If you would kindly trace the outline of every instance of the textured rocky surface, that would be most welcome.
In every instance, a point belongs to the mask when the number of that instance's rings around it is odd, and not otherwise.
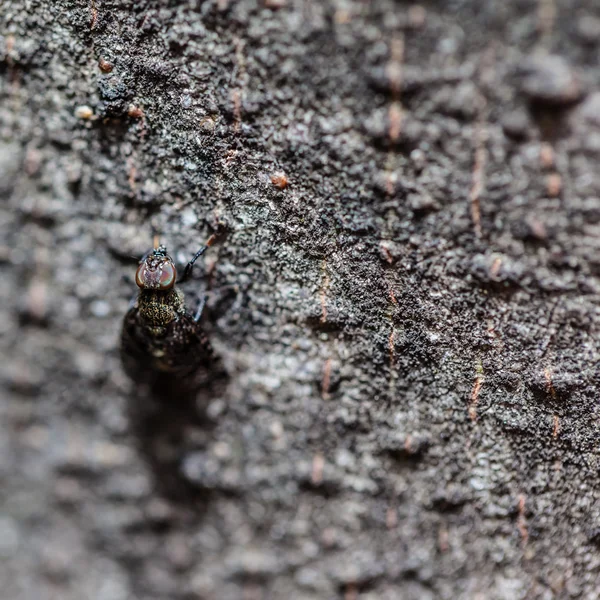
[[[600,591],[600,438],[598,390],[600,303],[600,16],[594,1],[524,0],[509,3],[470,1],[411,3],[343,1],[177,2],[4,0],[0,9],[0,173],[2,385],[0,452],[0,576],[4,597],[14,600],[253,599],[599,598]],[[207,329],[230,375],[226,382],[200,393],[196,402],[155,402],[148,390],[134,387],[121,370],[117,345],[121,320],[133,291],[134,266],[156,233],[183,264],[220,223],[228,227],[226,239],[211,249],[186,290],[189,297],[208,291]]]

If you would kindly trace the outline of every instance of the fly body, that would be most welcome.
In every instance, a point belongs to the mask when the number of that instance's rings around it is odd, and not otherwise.
[[[174,262],[164,246],[159,246],[147,254],[141,261],[136,272],[135,281],[139,289],[138,295],[125,316],[121,339],[121,353],[124,366],[129,375],[137,381],[151,383],[156,376],[167,375],[181,383],[199,384],[208,378],[215,359],[211,345],[199,322],[202,314],[203,301],[194,315],[186,310],[184,294],[176,285],[189,277],[194,263],[215,240],[213,235],[204,247],[199,250],[187,266],[181,279],[177,282],[177,272]]]

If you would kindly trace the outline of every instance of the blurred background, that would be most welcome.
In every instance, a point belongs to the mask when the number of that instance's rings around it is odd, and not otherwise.
[[[600,598],[600,439],[598,385],[600,302],[600,5],[595,0],[456,0],[415,3],[386,0],[55,1],[4,0],[0,9],[0,344],[0,579],[6,600],[299,600]],[[185,264],[220,223],[228,232],[198,263],[184,289],[191,307],[203,293],[208,297],[204,325],[228,376],[189,399],[174,393],[159,402],[148,385],[133,383],[124,373],[118,353],[122,320],[134,292],[135,267],[157,234],[179,264]]]

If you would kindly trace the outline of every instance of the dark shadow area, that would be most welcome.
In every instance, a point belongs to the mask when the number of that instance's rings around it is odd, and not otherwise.
[[[148,383],[140,384],[128,399],[128,414],[130,430],[136,439],[136,447],[151,470],[155,488],[158,494],[175,503],[198,509],[207,501],[210,491],[200,490],[187,479],[182,472],[182,460],[191,444],[198,445],[198,440],[189,435],[191,431],[199,431],[203,433],[203,438],[209,438],[215,423],[207,414],[206,410],[212,399],[223,394],[229,378],[218,362],[216,362],[214,375],[200,383],[182,380],[169,375],[161,374],[150,377]]]

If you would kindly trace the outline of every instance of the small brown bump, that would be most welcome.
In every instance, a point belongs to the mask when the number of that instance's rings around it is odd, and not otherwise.
[[[331,527],[326,527],[323,531],[321,535],[321,541],[323,545],[327,548],[333,547],[336,543],[336,534],[335,530]]]
[[[408,10],[408,22],[411,27],[417,29],[422,27],[425,23],[427,15],[426,9],[421,5],[412,5]]]
[[[133,104],[130,104],[128,108],[128,112],[127,113],[130,118],[142,118],[144,117],[144,113],[143,111],[140,107]]]
[[[313,459],[311,477],[311,481],[313,485],[318,486],[322,483],[323,479],[323,472],[325,464],[324,456],[319,452],[314,455]]]
[[[555,0],[539,0],[537,13],[538,19],[537,28],[543,34],[548,34],[552,31],[556,18],[556,9]]]
[[[105,73],[109,73],[112,72],[113,68],[113,64],[103,58],[100,58],[98,65],[101,71]]]
[[[534,216],[532,216],[527,219],[526,223],[529,228],[530,235],[536,239],[541,241],[547,239],[548,233],[545,224]]]
[[[230,165],[235,159],[238,153],[238,151],[232,148],[230,148],[227,152],[223,161],[224,165],[227,167],[231,166]]]
[[[557,173],[551,173],[546,179],[546,187],[547,193],[549,197],[557,197],[560,195],[562,188],[562,180],[561,176]]]
[[[389,125],[388,133],[390,142],[395,143],[399,140],[402,128],[403,114],[402,107],[399,102],[393,102],[390,106],[388,111]]]
[[[497,278],[500,271],[500,269],[502,265],[502,260],[500,257],[496,257],[493,262],[490,268],[490,275],[492,279],[496,279]]]
[[[343,25],[349,23],[351,20],[351,14],[349,10],[340,8],[335,11],[334,16],[334,20],[337,25]]]
[[[390,362],[390,367],[393,368],[395,360],[395,329],[393,326],[388,339],[389,360]]]
[[[443,524],[438,531],[438,547],[441,552],[447,552],[449,548],[449,533],[447,528]]]
[[[552,370],[547,366],[544,370],[544,375],[546,383],[546,392],[555,400],[557,395],[552,380]]]
[[[552,147],[549,143],[543,143],[540,148],[539,156],[542,167],[548,169],[554,167],[554,151]]]
[[[12,64],[12,59],[11,55],[13,51],[15,42],[15,37],[13,34],[9,34],[6,38],[5,45],[6,50],[6,54],[11,61]]]
[[[385,175],[385,189],[386,195],[390,197],[394,195],[396,190],[396,186],[398,182],[398,174],[395,172],[390,172]]]
[[[525,515],[526,509],[526,498],[524,494],[520,494],[518,500],[518,512],[517,525],[521,539],[522,544],[523,548],[527,545],[529,534]]]
[[[38,277],[35,277],[31,282],[28,291],[26,301],[26,309],[29,317],[36,322],[40,323],[44,321],[47,316],[47,301],[48,289],[46,283]]]
[[[393,264],[394,260],[394,259],[388,247],[382,242],[380,244],[380,253],[382,258],[389,264]]]
[[[75,110],[75,116],[79,119],[85,120],[89,120],[93,118],[94,114],[92,108],[86,105],[80,105]]]
[[[33,147],[28,149],[25,157],[24,164],[24,168],[27,175],[32,176],[36,175],[40,171],[42,160],[42,156],[39,150]]]
[[[276,173],[270,176],[271,183],[279,189],[285,189],[288,185],[288,179],[284,172],[279,172],[281,173]]]
[[[390,240],[383,239],[379,243],[379,255],[381,260],[386,262],[389,265],[391,265],[397,261],[402,255],[402,251],[398,244]]]
[[[264,0],[264,6],[267,8],[276,10],[282,8],[286,6],[287,2],[286,0]]]
[[[358,590],[357,586],[355,582],[349,582],[346,586],[344,594],[344,600],[357,600],[358,596]]]
[[[240,90],[236,89],[232,91],[231,95],[233,106],[234,126],[234,130],[236,133],[240,131],[242,119],[242,100]]]
[[[476,378],[472,389],[468,411],[468,415],[473,422],[477,420],[477,407],[479,399],[479,395],[483,382],[483,378],[479,373]]]
[[[91,16],[90,30],[94,29],[96,25],[98,16],[98,12],[95,6],[95,4],[94,0],[92,0],[91,12],[92,18]]]
[[[386,517],[386,525],[387,529],[393,529],[397,527],[398,523],[398,516],[396,508],[391,506],[387,508]]]
[[[216,124],[215,118],[209,115],[205,117],[200,121],[199,125],[200,129],[206,132],[212,132],[215,130]]]
[[[133,157],[129,157],[127,160],[128,174],[128,183],[131,190],[135,193],[137,186],[137,169]]]
[[[553,432],[552,436],[554,440],[558,437],[560,430],[560,420],[558,415],[554,415],[553,418]]]

